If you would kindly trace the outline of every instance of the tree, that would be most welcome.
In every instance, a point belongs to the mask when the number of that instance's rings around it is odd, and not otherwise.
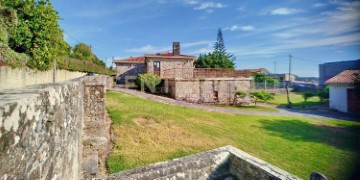
[[[106,66],[104,62],[99,59],[92,51],[91,47],[88,45],[84,43],[80,43],[76,45],[75,45],[73,49],[72,48],[73,53],[70,56],[74,58],[87,61],[92,62],[96,64],[104,67]]]
[[[250,95],[252,95],[254,100],[255,106],[256,106],[258,101],[268,102],[266,101],[274,99],[274,96],[271,94],[265,91],[253,91],[255,92],[251,92]]]
[[[54,9],[50,1],[50,0],[8,0],[0,0],[0,4],[6,9],[14,11],[15,21],[8,26],[8,44],[10,48],[20,53],[25,53],[32,58],[28,61],[28,66],[42,70],[46,70],[50,68],[53,60],[59,56],[68,55],[70,51],[70,48],[63,38],[63,32],[60,28],[58,22],[60,18],[58,14]]]
[[[200,54],[199,58],[194,63],[196,68],[230,68],[234,69],[235,65],[233,61],[233,55],[230,54],[226,52],[226,49],[224,43],[223,36],[220,28],[217,35],[217,40],[214,45],[214,49],[212,53],[204,54]]]
[[[234,102],[233,100],[233,105],[235,105],[239,103],[240,103],[241,104],[245,102],[245,97],[246,99],[247,93],[245,91],[239,90],[240,91],[236,91],[235,93]],[[238,101],[238,100],[242,100],[239,102]]]

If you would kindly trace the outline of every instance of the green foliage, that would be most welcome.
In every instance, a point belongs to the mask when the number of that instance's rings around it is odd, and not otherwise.
[[[62,57],[63,58],[57,58],[57,68],[60,69],[64,69],[72,71],[87,72],[94,72],[98,74],[102,74],[111,75],[113,74],[113,71],[105,67],[106,66],[101,66],[92,62],[90,62],[82,60],[75,59]]]
[[[226,50],[221,30],[220,28],[217,35],[217,42],[215,42],[214,49],[215,50],[211,53],[205,54],[200,54],[199,58],[194,62],[196,68],[235,68],[234,60],[233,59],[233,55],[230,54],[226,52]]]
[[[94,63],[100,66],[104,67],[106,66],[104,62],[99,59],[92,51],[91,47],[88,45],[84,43],[80,43],[76,45],[75,45],[73,49],[72,48],[73,53],[70,56],[70,57],[87,61]]]
[[[272,94],[265,91],[253,91],[255,92],[251,92],[250,95],[252,96],[255,103],[255,105],[256,105],[258,101],[267,102],[269,100],[270,100],[274,99],[274,95],[272,95]]]
[[[317,95],[316,92],[310,91],[306,91],[302,94],[304,101],[305,103],[308,99]]]
[[[155,93],[156,91],[156,86],[160,84],[161,82],[161,81],[160,77],[154,74],[148,73],[144,73],[146,74],[139,74],[136,79],[135,82],[135,83],[138,88],[139,89],[149,91],[152,93]]]
[[[254,79],[255,82],[258,83],[262,83],[266,81],[267,79],[265,75],[266,74],[258,73],[253,73],[252,75]]]
[[[232,68],[232,70],[235,66],[234,62],[226,56],[222,55],[217,52],[213,52],[213,53],[204,54],[200,54],[200,55],[196,61],[194,62],[196,68]]]
[[[248,94],[244,91],[240,90],[239,90],[235,92],[235,96],[233,101],[233,105],[242,104],[244,103],[244,100]],[[239,103],[238,100],[241,100]]]
[[[236,91],[235,96],[239,97],[240,98],[244,98],[248,95],[247,94],[245,91],[239,90],[240,91]]]
[[[63,38],[63,31],[59,28],[58,21],[60,18],[49,0],[14,0],[10,1],[6,0],[0,0],[0,4],[2,5],[2,11],[1,18],[4,25],[6,22],[6,28],[5,30],[8,35],[7,39],[9,47],[19,53],[25,53],[31,57],[27,63],[29,67],[41,70],[46,70],[50,68],[53,60],[59,56],[68,55],[70,48]],[[3,37],[1,41],[3,41]]]
[[[317,96],[319,97],[321,102],[322,102],[327,99],[329,99],[329,86],[326,86],[326,88],[322,90],[320,90],[317,92]]]
[[[23,53],[20,54],[8,48],[0,48],[0,63],[3,63],[13,68],[21,67],[25,66],[28,59],[27,55]]]
[[[253,73],[252,75],[254,79],[255,83],[264,83],[265,81],[269,84],[268,85],[272,86],[271,85],[279,84],[279,80],[277,79],[266,77],[266,75],[262,73]]]
[[[353,84],[355,91],[356,96],[357,94],[357,98],[360,98],[360,72],[356,72],[358,73],[354,73]]]

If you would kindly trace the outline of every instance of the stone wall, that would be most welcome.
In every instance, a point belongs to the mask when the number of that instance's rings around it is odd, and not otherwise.
[[[32,86],[25,89],[18,90],[0,91],[0,179],[78,179],[80,176],[81,143],[81,137],[83,117],[83,87],[80,79],[75,80],[60,84],[53,84]]]
[[[117,80],[117,84],[125,84],[125,80],[126,76],[136,76],[145,72],[145,68],[144,64],[132,64],[120,63],[116,65],[116,70],[117,76],[116,74]]]
[[[170,58],[165,58],[147,57],[147,72],[153,73],[154,72],[153,63],[155,61],[160,61],[160,77],[163,78],[192,78],[193,76],[193,60],[191,59]]]
[[[111,136],[110,135],[111,123],[111,119],[107,117],[105,106],[106,81],[107,77],[103,76],[104,77],[85,77],[83,81],[84,89],[84,123],[82,139],[83,147],[82,165],[83,179],[89,179],[98,177],[99,175],[103,175],[107,173],[106,168],[106,159],[108,155],[112,148]]]
[[[96,176],[105,172],[102,168],[105,164],[105,159],[108,153],[103,149],[111,150],[111,146],[107,146],[110,141],[110,136],[109,132],[111,123],[106,118],[105,100],[104,99],[105,90],[111,86],[107,83],[112,82],[110,77],[98,76],[89,76],[61,83],[47,84],[28,86],[22,89],[0,90],[0,179],[78,179]]]
[[[235,92],[238,90],[242,90],[248,92],[250,91],[251,83],[252,78],[205,78],[201,79],[196,78],[192,79],[168,79],[169,92],[170,96],[175,99],[189,102],[200,103],[206,103],[227,104],[232,103],[234,99]]]
[[[37,71],[27,68],[21,68],[13,69],[9,67],[5,66],[0,66],[0,89],[7,89],[22,88],[29,85],[43,84],[48,83],[52,83],[53,81],[53,72],[52,70],[46,71]],[[79,72],[74,72],[63,70],[57,70],[56,73],[56,82],[61,82],[81,77],[85,75],[85,73]]]
[[[197,154],[164,162],[154,164],[143,167],[117,173],[112,174],[107,177],[102,178],[105,179],[135,179],[139,180],[158,179],[176,179],[180,180],[191,179],[198,179],[202,180],[209,179],[261,179],[284,180],[298,180],[299,178],[279,168],[265,162],[242,151],[231,146],[226,146],[220,148]]]

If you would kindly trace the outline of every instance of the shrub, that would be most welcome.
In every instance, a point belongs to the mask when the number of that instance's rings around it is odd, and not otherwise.
[[[139,74],[136,79],[135,82],[136,85],[138,89],[149,91],[152,93],[155,93],[156,91],[156,86],[160,84],[161,82],[161,81],[160,77],[154,74],[148,73],[144,73],[146,74]]]
[[[239,103],[244,103],[244,99],[247,95],[248,94],[244,91],[240,90],[238,91],[235,92],[234,102],[233,100],[233,105],[236,105],[238,100],[239,99],[243,100]]]
[[[305,91],[302,95],[304,99],[304,102],[308,101],[306,100],[317,95],[315,92],[311,91]]]
[[[259,101],[267,102],[266,101],[274,99],[274,96],[271,94],[265,91],[255,91],[251,93],[250,93],[253,97],[255,103],[255,107],[257,103]]]
[[[319,90],[317,94],[319,97],[321,102],[322,102],[326,99],[329,99],[329,86],[325,86],[327,87],[323,90]]]

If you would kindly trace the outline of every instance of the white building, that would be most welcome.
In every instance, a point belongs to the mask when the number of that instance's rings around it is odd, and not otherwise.
[[[360,74],[360,70],[346,70],[326,81],[325,83],[329,85],[330,89],[330,93],[329,104],[330,108],[335,109],[339,111],[349,113],[347,112],[353,113],[360,114],[360,95],[355,93],[354,84],[355,78],[359,78],[360,76],[356,76],[356,74]]]

